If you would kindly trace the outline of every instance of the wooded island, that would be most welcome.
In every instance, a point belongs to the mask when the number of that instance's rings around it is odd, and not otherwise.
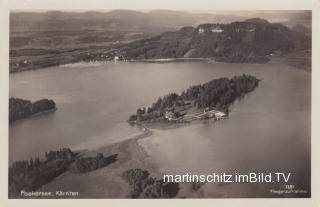
[[[157,101],[147,108],[143,107],[139,108],[134,115],[131,115],[128,121],[130,123],[145,124],[165,122],[168,123],[187,123],[195,120],[212,118],[216,120],[221,119],[227,116],[229,112],[229,106],[237,99],[254,90],[258,85],[260,80],[253,76],[244,74],[240,76],[235,76],[229,79],[225,77],[213,80],[204,84],[196,85],[190,87],[179,95],[175,93],[166,94],[163,98],[159,97]]]

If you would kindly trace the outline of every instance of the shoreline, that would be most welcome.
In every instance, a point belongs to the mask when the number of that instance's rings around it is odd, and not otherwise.
[[[194,62],[192,61],[199,62],[204,61],[217,62],[212,58],[160,58],[156,59],[136,59],[124,60],[120,60],[114,61],[116,60],[107,60],[101,61],[103,60],[89,61],[81,61],[83,60],[77,61],[72,61],[64,63],[59,63],[46,66],[47,65],[45,65],[41,67],[27,68],[19,70],[12,70],[14,71],[9,70],[9,73],[12,74],[23,72],[39,70],[46,69],[54,67],[62,67],[66,66],[67,67],[71,65],[86,65],[84,64],[93,65],[104,64],[118,62],[142,63],[160,63],[181,62]]]
[[[295,69],[306,71],[310,73],[311,73],[312,69],[305,69],[303,66],[299,67],[291,64],[287,62],[286,61],[288,57],[286,56],[282,56],[284,57],[272,57],[269,61],[265,63],[245,62],[235,62],[217,61],[213,58],[215,57],[207,58],[172,58],[142,59],[120,60],[116,61],[112,60],[102,61],[96,60],[98,61],[72,61],[64,63],[60,63],[35,67],[36,68],[27,68],[19,70],[13,70],[13,71],[9,69],[9,74],[13,74],[23,72],[39,70],[46,69],[54,67],[60,67],[72,65],[77,64],[90,64],[95,66],[104,63],[104,64],[116,62],[120,62],[141,63],[162,63],[183,62],[202,62],[226,64],[241,64],[260,65],[269,64],[273,62],[275,58],[276,59],[282,64],[290,66]]]
[[[151,58],[149,59],[142,59],[128,60],[128,62],[138,62],[155,63],[161,63],[178,62],[191,62],[196,61],[194,62],[200,61],[198,62],[207,61],[213,61],[215,62],[213,58],[154,58],[156,59]]]
[[[100,64],[105,64],[117,62],[141,63],[163,63],[184,62],[205,62],[219,64],[245,64],[256,65],[273,64],[274,60],[275,60],[282,64],[290,66],[295,69],[305,71],[311,74],[312,70],[306,69],[303,67],[299,67],[286,62],[287,58],[288,57],[285,56],[281,57],[274,57],[270,58],[270,61],[263,63],[241,62],[235,62],[217,61],[213,58],[169,58],[147,59],[140,59],[124,60],[126,61],[120,60],[116,61],[112,60],[102,61],[72,61],[67,63],[57,64],[39,67],[18,70],[12,71],[11,72],[9,68],[9,74],[13,74],[23,72],[33,71],[52,68],[53,67],[62,67],[66,66],[67,67],[71,65],[81,65],[90,64],[94,66],[96,66]]]
[[[183,127],[199,124],[206,122],[212,122],[212,124],[217,121],[221,121],[223,120],[205,119],[199,119],[195,120],[186,122],[180,122],[176,123],[172,122],[163,122],[165,121],[159,122],[155,122],[143,123],[139,122],[135,123],[128,123],[130,124],[142,127],[148,130],[166,130],[177,129]]]
[[[22,121],[26,119],[32,118],[44,115],[53,113],[54,112],[59,109],[57,108],[57,106],[56,108],[51,109],[35,113],[36,114],[31,114],[31,115],[26,117],[14,120],[9,122],[9,127],[12,123],[13,124],[17,122]]]
[[[135,136],[130,139],[126,140],[106,146],[103,146],[94,150],[86,150],[82,151],[84,157],[94,156],[98,153],[102,153],[106,156],[109,156],[113,154],[118,154],[118,159],[113,163],[105,167],[89,172],[78,174],[72,173],[70,170],[57,177],[49,183],[45,184],[34,192],[39,192],[50,193],[54,195],[50,198],[90,198],[129,198],[130,186],[122,177],[122,173],[130,169],[138,169],[147,170],[151,177],[162,180],[163,174],[153,162],[151,156],[143,146],[139,142],[140,140],[150,138],[155,132],[147,128],[140,134]],[[202,190],[193,190],[193,183],[179,183],[179,190],[175,198],[198,198],[202,197]],[[73,192],[77,196],[71,195],[66,195],[60,196],[61,192]],[[48,197],[34,197],[32,198],[46,198]]]
[[[76,198],[126,198],[129,190],[129,185],[121,177],[123,172],[127,170],[139,168],[148,171],[152,177],[160,178],[161,174],[156,168],[156,167],[145,161],[149,156],[143,147],[139,144],[139,140],[151,137],[153,133],[151,130],[147,129],[141,133],[131,138],[120,142],[105,146],[92,150],[83,150],[83,157],[89,157],[97,154],[98,153],[102,153],[106,156],[114,154],[118,154],[118,160],[107,166],[87,173],[75,174],[69,171],[57,177],[51,182],[41,187],[36,191],[43,192],[70,191],[74,191],[78,192],[78,196]],[[71,196],[67,198],[74,198],[76,197]],[[108,187],[113,186],[112,189]],[[53,196],[56,198],[60,196]]]

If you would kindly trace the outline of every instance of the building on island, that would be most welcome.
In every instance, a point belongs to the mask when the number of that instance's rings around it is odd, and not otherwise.
[[[169,120],[170,121],[178,119],[177,118],[175,114],[171,111],[166,111],[165,114],[165,119]]]

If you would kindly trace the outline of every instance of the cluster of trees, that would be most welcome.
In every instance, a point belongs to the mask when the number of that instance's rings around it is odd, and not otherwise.
[[[74,158],[75,158],[76,154],[72,152],[69,148],[65,148],[61,149],[57,151],[53,151],[45,152],[45,156],[47,160],[47,161],[59,159],[63,159],[70,160]]]
[[[193,27],[182,27],[179,31],[175,32],[166,32],[160,35],[151,38],[135,41],[128,44],[124,47],[120,49],[125,51],[128,59],[139,59],[162,58],[176,58],[183,57],[190,47],[189,43],[192,36],[195,30]]]
[[[69,148],[62,148],[57,151],[53,151],[45,152],[45,159],[41,161],[39,157],[32,158],[32,157],[28,160],[22,160],[13,162],[9,169],[9,171],[13,172],[15,174],[23,174],[29,171],[31,171],[35,169],[39,169],[49,162],[55,160],[72,160],[76,157],[76,153],[72,152]]]
[[[179,112],[174,110],[177,107],[184,106],[193,101],[195,107],[201,108],[212,107],[223,111],[227,111],[230,104],[236,100],[236,99],[253,90],[259,85],[259,81],[255,76],[245,75],[240,76],[236,76],[230,79],[228,78],[222,78],[216,79],[204,84],[192,86],[188,89],[184,91],[179,95],[175,93],[171,93],[164,96],[163,98],[159,97],[157,101],[153,103],[151,107],[145,108],[139,108],[136,112],[136,114],[130,116],[129,121],[142,121],[154,119],[163,118],[163,117],[167,111],[172,111],[176,117],[180,116]]]
[[[96,157],[86,157],[77,159],[70,167],[70,171],[74,173],[83,173],[99,169],[100,168],[104,167],[116,161],[117,159],[118,154],[114,154],[110,156],[106,157],[104,157],[103,153],[98,153]]]
[[[53,100],[43,99],[36,101],[32,103],[31,101],[18,98],[10,98],[9,101],[9,121],[11,122],[20,119],[42,112],[54,109],[56,108],[56,104]]]
[[[36,169],[42,164],[39,158],[38,157],[34,158],[36,159],[30,158],[30,160],[26,160],[18,161],[14,162],[10,168],[9,167],[9,171],[13,172],[17,174],[23,174],[21,173],[29,171],[35,169]]]
[[[33,159],[13,162],[9,169],[9,197],[16,197],[20,195],[20,191],[23,190],[29,191],[36,190],[43,185],[49,182],[64,172],[68,170],[69,166],[74,160],[77,155],[67,148],[63,149],[58,151],[51,151],[48,153],[46,153],[46,159],[42,161],[37,157]]]
[[[157,180],[157,179],[150,176],[150,174],[147,170],[143,170],[138,168],[139,169],[130,169],[124,172],[123,172],[122,176],[128,183],[130,187],[130,193],[128,196],[132,198],[175,198],[179,191],[179,183],[173,183],[169,182],[164,184],[163,180]]]
[[[159,118],[164,116],[165,112],[170,108],[174,107],[175,106],[182,106],[186,104],[183,100],[182,97],[175,93],[169,93],[163,97],[159,97],[157,101],[151,105],[152,106],[147,108],[143,107],[137,110],[135,115],[131,115],[129,119],[129,121],[133,121],[138,120],[136,121],[141,121]],[[176,114],[177,116],[180,114]],[[174,109],[169,109],[172,110]]]
[[[186,90],[182,92],[181,96],[183,100],[194,100],[194,104],[199,108],[212,107],[222,110],[227,110],[230,104],[236,100],[236,99],[253,90],[258,86],[259,80],[253,76],[248,75],[244,75],[240,76],[236,76],[230,79],[226,78],[222,78],[216,79],[202,85],[193,86]]]

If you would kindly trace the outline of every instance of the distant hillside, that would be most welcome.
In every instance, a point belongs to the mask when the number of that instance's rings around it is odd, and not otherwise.
[[[312,13],[306,11],[286,12],[282,11],[262,12],[241,12],[233,11],[205,13],[194,13],[183,11],[161,10],[156,10],[145,12],[130,10],[114,10],[105,12],[99,11],[75,12],[56,11],[38,12],[18,11],[20,12],[10,12],[10,49],[29,48],[40,48],[44,49],[67,48],[94,46],[101,45],[108,46],[111,44],[119,42],[125,42],[152,37],[167,31],[175,31],[185,26],[195,26],[209,22],[226,24],[237,21],[242,21],[249,18],[258,16],[263,17],[269,21],[276,22],[280,21],[293,27],[297,24],[304,25],[310,25],[311,21],[308,17]]]
[[[253,18],[240,22],[235,22],[228,24],[202,24],[196,27],[185,27],[175,32],[166,32],[158,36],[152,38],[136,41],[125,46],[122,50],[126,57],[130,59],[170,58],[214,58],[218,61],[233,62],[244,62],[263,63],[269,61],[268,56],[288,54],[296,50],[306,49],[310,47],[310,37],[304,35],[300,32],[294,31],[279,23],[270,23],[266,20],[258,18]]]
[[[211,13],[193,13],[185,11],[161,10],[156,10],[145,12],[130,10],[114,10],[106,12],[97,11],[77,12],[54,11],[40,12],[27,12],[29,11],[10,12],[10,31],[13,32],[26,31],[30,32],[41,31],[57,31],[90,30],[95,29],[104,30],[125,30],[158,29],[164,31],[168,31],[169,28],[174,29],[180,28],[184,26],[195,26],[206,22],[225,23],[230,23],[236,21],[242,21],[246,19],[258,16],[272,22],[280,22],[290,27],[299,24],[309,27],[311,26],[311,12],[305,11],[268,11],[257,11],[253,12],[245,11],[228,11],[222,12],[214,11]]]
[[[37,12],[10,12],[10,49],[29,48],[38,48],[47,49],[84,47],[101,45],[108,46],[114,43],[131,41],[155,36],[167,31],[174,31],[188,25],[194,26],[204,22],[230,22],[240,18],[239,17],[226,15],[216,15],[212,14],[202,15],[185,12],[162,10],[158,10],[147,12],[142,12],[130,10],[115,10],[107,12],[99,12],[95,11],[81,12],[65,12],[59,11]]]
[[[310,29],[312,26],[312,13],[310,12],[304,11],[306,12],[302,12],[295,14],[297,15],[290,16],[292,17],[288,19],[285,21],[279,23],[281,23],[289,27],[290,28],[295,27],[297,25],[303,25],[305,27]]]
[[[86,30],[122,30],[129,31],[133,30],[135,31],[156,30],[164,32],[173,29],[177,29],[187,25],[193,26],[205,22],[213,22],[229,23],[242,18],[238,16],[206,14],[195,14],[187,12],[164,10],[156,10],[148,12],[143,12],[131,10],[113,10],[108,12],[99,12],[95,11],[81,12],[73,12],[51,11],[42,13],[28,12],[14,12],[10,13],[10,28],[11,32],[27,31],[31,32],[38,31],[63,31]]]
[[[301,58],[300,53],[304,57],[310,55],[311,35],[311,11],[216,11],[205,13],[195,13],[183,11],[157,10],[145,12],[129,10],[114,10],[110,11],[67,12],[63,11],[31,12],[10,11],[10,72],[24,71],[80,61],[112,59],[115,54],[119,55],[119,47],[126,58],[131,59],[178,57],[214,57],[217,61],[240,62],[268,62],[268,55],[282,55],[294,51],[296,55],[287,56],[293,65],[303,65],[310,66],[311,62]],[[273,23],[282,21],[283,25]],[[258,17],[263,19],[252,18],[246,21],[250,17]]]

